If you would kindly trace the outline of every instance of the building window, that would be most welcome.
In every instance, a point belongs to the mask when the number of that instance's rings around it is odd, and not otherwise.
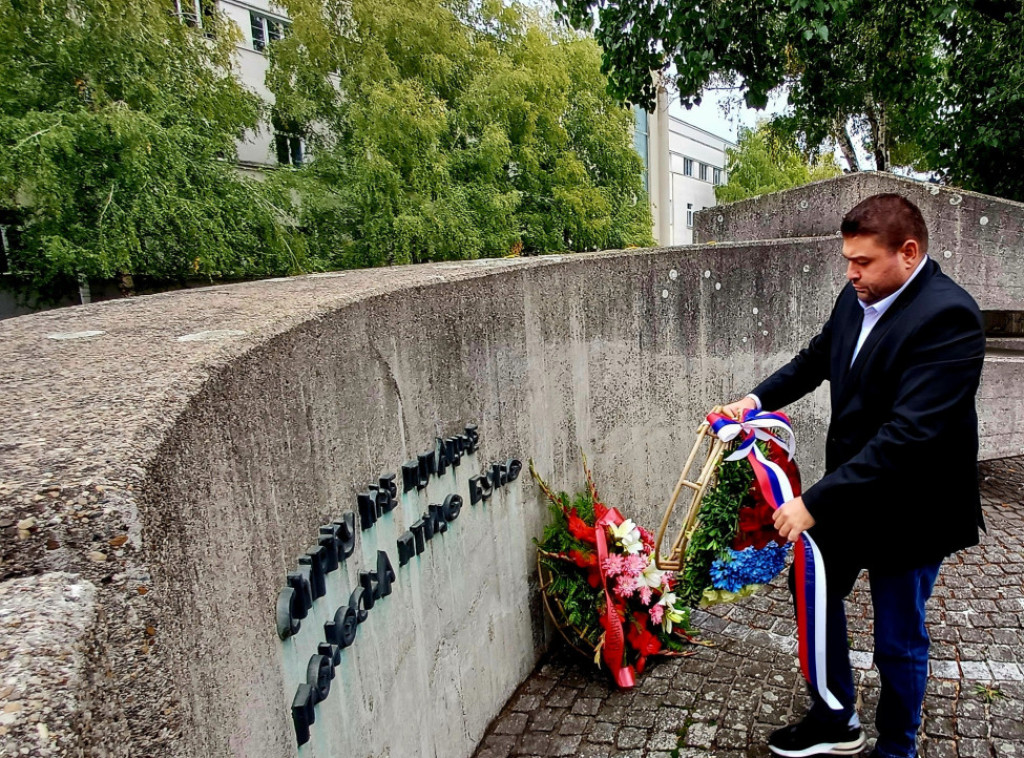
[[[709,181],[708,173],[709,165],[702,163],[700,165],[700,177],[699,177],[701,181]]]
[[[189,26],[195,28],[212,27],[210,21],[215,11],[213,0],[174,0],[174,4],[176,15]]]
[[[686,208],[686,224],[688,228],[693,228],[693,220],[694,212],[692,203],[687,203]]]
[[[642,159],[644,166],[643,174],[642,178],[645,191],[649,191],[649,117],[647,112],[641,108],[634,106],[634,147]]]
[[[683,172],[685,176],[690,176],[691,178],[694,174],[694,163],[693,159],[689,158],[684,158],[684,168]]]
[[[715,186],[719,186],[723,184],[722,179],[722,169],[715,167],[713,170],[713,182]]]
[[[0,274],[9,274],[12,256],[15,250],[21,248],[20,231],[22,227],[23,215],[0,207]]]
[[[301,167],[304,161],[305,156],[304,151],[304,142],[301,137],[293,135],[281,133],[275,134],[275,147],[278,164],[295,167]]]
[[[252,39],[252,45],[254,50],[262,52],[270,42],[281,39],[285,36],[290,25],[284,21],[250,11],[250,15]]]
[[[10,243],[8,233],[8,226],[0,224],[0,273],[10,273],[9,264],[9,257]]]

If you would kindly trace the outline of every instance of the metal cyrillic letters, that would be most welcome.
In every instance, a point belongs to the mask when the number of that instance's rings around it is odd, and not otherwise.
[[[477,425],[469,424],[462,434],[435,438],[433,449],[419,454],[401,466],[400,477],[393,473],[384,474],[357,495],[356,510],[344,512],[340,518],[319,527],[316,544],[299,557],[297,568],[287,574],[286,585],[279,592],[276,609],[277,632],[282,641],[297,634],[315,602],[328,594],[328,576],[339,569],[355,550],[357,514],[360,531],[372,529],[380,520],[399,508],[398,493],[415,499],[404,504],[415,508],[421,493],[435,477],[445,477],[460,466],[465,456],[474,454],[481,447]],[[297,743],[301,745],[309,741],[316,715],[315,706],[329,697],[342,657],[341,651],[354,643],[359,629],[377,603],[391,594],[397,575],[386,550],[377,550],[375,569],[358,571],[358,584],[351,592],[346,603],[336,609],[332,618],[323,625],[323,639],[307,663],[305,681],[298,685],[291,708]],[[431,503],[397,540],[398,566],[405,566],[428,547],[426,543],[447,532],[450,524],[460,516],[464,501],[460,494],[450,493],[439,503]],[[472,505],[488,501],[495,491],[518,479],[523,464],[515,458],[491,465],[469,481],[469,498]]]

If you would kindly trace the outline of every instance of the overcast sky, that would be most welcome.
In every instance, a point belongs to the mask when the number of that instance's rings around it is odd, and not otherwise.
[[[686,122],[719,136],[735,142],[740,127],[753,127],[759,119],[766,119],[783,112],[785,105],[785,95],[771,98],[766,110],[756,110],[748,108],[740,100],[737,104],[739,89],[727,91],[713,90],[706,91],[700,105],[688,110],[679,103],[678,98],[674,97],[670,106],[670,113]]]

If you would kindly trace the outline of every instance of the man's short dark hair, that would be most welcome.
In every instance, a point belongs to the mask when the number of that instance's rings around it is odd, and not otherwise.
[[[840,230],[844,237],[865,236],[876,236],[888,250],[895,251],[909,238],[917,241],[922,253],[926,253],[928,248],[928,231],[923,217],[918,207],[904,196],[894,193],[875,194],[864,200],[847,213],[843,219]]]

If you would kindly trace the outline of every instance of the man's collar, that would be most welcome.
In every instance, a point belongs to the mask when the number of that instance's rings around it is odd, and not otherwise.
[[[925,255],[907,280],[898,290],[886,297],[872,304],[866,305],[858,299],[858,303],[866,312],[870,307],[880,318],[895,301],[909,286],[914,279],[920,274],[928,260],[928,256]]]

